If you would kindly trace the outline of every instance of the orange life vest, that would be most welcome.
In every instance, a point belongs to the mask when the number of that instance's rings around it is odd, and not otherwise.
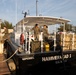
[[[23,32],[20,36],[20,44],[23,45],[24,43],[25,37],[24,39],[24,35]]]

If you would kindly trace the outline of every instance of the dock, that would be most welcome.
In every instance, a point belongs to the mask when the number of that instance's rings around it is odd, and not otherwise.
[[[6,61],[3,60],[7,60],[6,59],[3,53],[3,44],[5,43],[2,42],[2,38],[0,33],[0,75],[10,75],[10,71]]]
[[[3,62],[3,60],[5,60],[4,54],[0,54],[0,75],[10,75],[10,71],[8,67],[7,62]]]

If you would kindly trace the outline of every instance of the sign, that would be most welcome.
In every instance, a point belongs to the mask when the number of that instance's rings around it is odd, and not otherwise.
[[[47,57],[49,56],[45,57],[42,57],[42,61],[46,61],[57,60],[62,59],[62,56],[61,55],[57,55],[55,56],[51,56]],[[71,58],[71,54],[65,54],[67,55],[63,55],[63,57],[64,59]]]
[[[26,58],[22,58],[22,60],[31,60],[35,58],[33,57],[24,57]]]

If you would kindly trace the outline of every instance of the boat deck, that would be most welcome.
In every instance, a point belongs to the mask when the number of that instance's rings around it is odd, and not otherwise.
[[[8,67],[7,62],[3,62],[4,59],[5,61],[5,58],[3,54],[0,54],[0,75],[7,75],[5,74],[10,75],[10,72]]]

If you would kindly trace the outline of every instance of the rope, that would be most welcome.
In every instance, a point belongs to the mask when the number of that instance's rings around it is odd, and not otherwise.
[[[12,58],[19,50],[17,49],[10,57],[2,61],[0,61],[1,62],[6,62]],[[11,43],[15,48],[15,46],[11,41]]]
[[[2,61],[0,62],[5,62],[11,59],[18,51],[18,48],[9,58]]]

